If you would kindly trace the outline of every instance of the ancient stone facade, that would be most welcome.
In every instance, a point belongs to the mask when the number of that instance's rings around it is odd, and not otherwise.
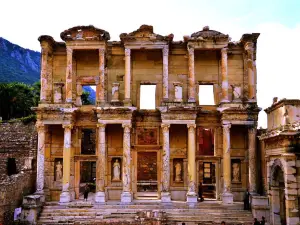
[[[108,32],[91,26],[80,26],[71,28],[61,33],[62,42],[55,42],[51,36],[39,36],[42,50],[41,87],[41,102],[35,110],[37,114],[38,147],[37,158],[37,193],[45,197],[46,201],[68,202],[80,198],[85,182],[95,186],[95,203],[116,200],[127,203],[137,199],[160,199],[163,203],[175,200],[197,202],[198,185],[202,182],[204,195],[217,199],[222,199],[224,203],[231,203],[236,200],[241,201],[246,188],[250,187],[252,193],[257,192],[256,175],[255,139],[258,113],[256,98],[256,44],[259,33],[244,34],[239,42],[231,42],[229,36],[205,27],[200,31],[184,37],[183,41],[173,41],[173,34],[164,36],[154,33],[152,26],[144,25],[130,33],[122,33],[120,37],[121,41],[109,41],[110,37]],[[143,85],[152,85],[155,89],[155,109],[143,109],[140,102]],[[92,105],[83,105],[81,99],[82,87],[88,85],[96,85],[96,103]],[[210,105],[202,105],[199,96],[202,86],[211,87],[214,103]]]
[[[21,122],[15,122],[13,123],[4,123],[0,124],[0,224],[12,224],[14,216],[14,209],[21,206],[23,196],[33,192],[35,188],[36,169],[36,158],[37,136],[33,122],[25,125]]]
[[[259,136],[260,142],[260,150],[265,157],[262,160],[262,173],[264,192],[269,199],[270,207],[269,217],[270,224],[276,225],[279,224],[286,224],[290,225],[299,224],[299,199],[300,195],[299,190],[300,168],[299,150],[300,144],[300,134],[299,130],[300,126],[300,100],[291,100],[283,99],[277,102],[277,98],[274,98],[274,102],[269,108],[265,109],[268,117],[268,128]]]

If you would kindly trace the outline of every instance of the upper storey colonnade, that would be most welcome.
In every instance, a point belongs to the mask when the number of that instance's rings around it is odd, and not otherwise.
[[[234,97],[230,98],[229,90],[232,85],[229,81],[230,76],[235,76],[235,70],[230,71],[228,63],[228,55],[238,54],[243,56],[243,82],[242,86],[231,92],[233,97],[237,92],[241,99],[247,99],[248,102],[256,102],[256,43],[259,33],[244,34],[239,42],[231,42],[229,36],[205,27],[200,31],[184,37],[183,41],[173,41],[174,34],[164,36],[153,33],[153,26],[142,25],[139,29],[133,32],[120,34],[121,42],[110,41],[110,36],[108,32],[91,26],[79,26],[68,29],[61,33],[61,37],[64,42],[56,42],[52,37],[45,35],[39,37],[42,49],[41,80],[41,103],[73,103],[80,107],[81,103],[82,85],[96,85],[96,97],[97,105],[102,106],[106,105],[107,103],[119,101],[125,106],[132,106],[133,84],[133,68],[134,60],[132,56],[132,52],[141,50],[146,51],[161,51],[162,63],[161,91],[160,96],[161,102],[165,102],[174,101],[174,99],[170,99],[170,84],[169,71],[170,65],[174,64],[170,56],[181,51],[186,51],[187,67],[187,74],[186,102],[191,103],[195,103],[197,98],[197,85],[200,81],[196,79],[195,58],[196,52],[203,51],[214,51],[218,52],[219,58],[218,62],[219,72],[218,84],[219,88],[218,103],[223,103],[230,102]],[[78,67],[76,57],[76,52],[82,52],[87,53],[88,51],[97,52],[98,67],[97,71],[93,71],[94,76],[77,76]],[[111,96],[108,92],[109,70],[112,65],[108,65],[108,59],[114,54],[124,56],[123,78],[124,85],[123,90],[119,90],[121,85],[115,81],[110,85]],[[64,67],[65,75],[59,79],[56,71],[59,67]],[[64,56],[62,62],[55,62],[54,56]],[[174,86],[182,86],[182,84],[174,82]],[[184,93],[181,93],[179,98],[180,102]],[[123,94],[121,100],[119,94],[121,91]],[[175,101],[179,100],[175,95]],[[211,84],[216,81],[207,82]]]

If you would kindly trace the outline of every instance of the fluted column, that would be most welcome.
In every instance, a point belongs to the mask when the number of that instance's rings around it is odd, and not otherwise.
[[[44,184],[45,180],[44,179],[45,161],[45,155],[44,157],[45,151],[45,126],[42,122],[38,121],[36,124],[36,128],[38,133],[38,142],[37,161],[37,169],[36,188],[36,193],[39,194],[43,194],[44,192]]]
[[[60,196],[60,202],[69,202],[71,201],[70,188],[70,176],[71,156],[71,132],[73,125],[71,124],[65,124],[64,126],[63,124],[64,132],[64,140],[63,159],[63,175],[62,192]]]
[[[194,124],[189,124],[187,125],[188,129],[188,180],[188,187],[187,198],[187,202],[197,202],[196,182],[196,164],[195,160],[196,150],[196,137],[195,133],[196,129],[196,125]]]
[[[257,163],[256,156],[256,133],[257,131],[255,126],[253,126],[248,128],[248,145],[249,163],[249,192],[253,194],[257,193],[257,183],[256,185],[257,172],[256,161]]]
[[[188,49],[188,64],[189,68],[188,75],[188,102],[196,102],[195,95],[195,79],[194,62],[194,48],[190,47]]]
[[[48,58],[49,50],[48,45],[42,45],[41,53],[42,57],[41,62],[41,84],[40,101],[43,102],[47,102],[47,88],[49,84],[48,83],[47,68],[48,62]]]
[[[170,125],[168,124],[162,124],[161,127],[162,127],[163,137],[163,155],[162,176],[162,186],[161,201],[164,202],[169,202],[171,201],[170,188],[170,157],[169,138],[169,131]]]
[[[131,173],[130,169],[131,161],[131,146],[130,141],[131,133],[131,125],[130,123],[122,124],[122,125],[124,129],[123,138],[123,154],[122,173],[123,191],[121,195],[121,202],[130,202],[132,201],[131,184]]]
[[[106,151],[105,130],[106,124],[97,124],[98,130],[98,138],[97,149],[96,174],[96,189],[95,202],[104,202],[106,201],[105,190],[105,183],[106,163]]]
[[[99,90],[95,91],[98,93],[97,99],[97,102],[101,104],[105,103],[105,49],[99,49],[99,83],[96,87]]]
[[[229,124],[223,124],[223,174],[224,184],[222,198],[223,203],[228,204],[233,203],[233,196],[231,192],[231,165],[230,146],[230,129],[231,125]]]
[[[131,105],[131,49],[126,48],[125,51],[125,79],[124,83],[125,89],[125,96],[124,103],[128,105]]]
[[[221,102],[229,102],[229,97],[228,90],[229,86],[228,79],[228,74],[227,57],[227,48],[223,48],[222,50],[221,48],[221,68],[222,86],[222,97]]]
[[[168,46],[166,46],[162,49],[163,55],[163,99],[164,101],[168,101],[168,81],[169,83],[168,78],[168,62],[169,54],[169,50]]]
[[[251,101],[256,101],[256,91],[255,84],[254,67],[254,60],[253,51],[254,53],[253,43],[251,42],[247,42],[245,45],[245,49],[247,53],[247,65],[248,83],[248,100]]]
[[[73,92],[72,88],[73,64],[73,49],[69,47],[66,47],[67,57],[66,75],[66,102],[68,103],[72,103],[72,92]]]

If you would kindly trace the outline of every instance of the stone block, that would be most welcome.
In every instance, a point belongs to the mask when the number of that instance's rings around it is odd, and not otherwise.
[[[223,193],[222,196],[222,200],[223,204],[232,204],[233,202],[233,194],[231,193]]]
[[[170,192],[162,192],[161,195],[161,202],[171,202],[171,196]]]
[[[121,195],[121,202],[124,203],[131,203],[132,201],[132,194],[129,192],[123,192]]]
[[[95,202],[97,203],[101,203],[106,202],[106,197],[105,192],[97,192],[95,196]]]

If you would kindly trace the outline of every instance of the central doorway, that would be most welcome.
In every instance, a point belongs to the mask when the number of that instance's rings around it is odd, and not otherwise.
[[[156,151],[154,152],[138,152],[137,155],[137,198],[142,199],[157,199],[158,197],[158,178],[157,174],[158,168],[157,157],[157,153]]]

